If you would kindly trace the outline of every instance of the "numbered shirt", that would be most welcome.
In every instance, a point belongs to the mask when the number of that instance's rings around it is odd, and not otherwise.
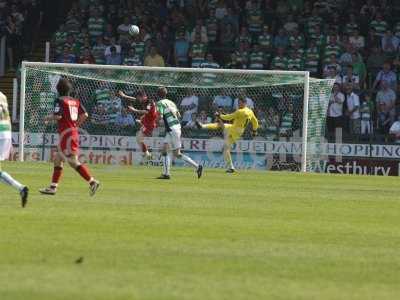
[[[60,97],[55,101],[54,110],[54,114],[62,117],[58,122],[58,130],[60,134],[71,134],[73,135],[78,133],[77,126],[77,121],[80,115],[86,113],[85,109],[81,104],[79,99],[68,97]]]
[[[6,138],[10,138],[11,136],[11,126],[10,117],[9,113],[7,100],[6,96],[2,93],[0,91],[0,139]]]

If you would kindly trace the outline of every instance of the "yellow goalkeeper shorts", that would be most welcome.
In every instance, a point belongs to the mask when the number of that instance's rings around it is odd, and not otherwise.
[[[236,127],[231,124],[225,124],[224,126],[224,130],[225,142],[230,145],[232,145],[240,138],[243,133],[243,129]]]

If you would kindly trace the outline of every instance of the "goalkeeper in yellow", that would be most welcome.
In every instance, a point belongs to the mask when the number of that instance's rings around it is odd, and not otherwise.
[[[235,171],[230,151],[233,144],[241,137],[245,130],[248,124],[251,123],[253,131],[253,136],[256,136],[259,123],[254,113],[251,109],[246,106],[246,99],[243,97],[239,97],[238,102],[238,109],[234,112],[230,114],[221,114],[217,112],[216,115],[218,122],[217,123],[203,124],[196,122],[196,126],[200,129],[204,129],[213,130],[223,129],[224,135],[224,143],[223,152],[225,161],[228,167],[227,173],[234,173]],[[228,123],[224,123],[224,121],[231,121],[232,124]]]

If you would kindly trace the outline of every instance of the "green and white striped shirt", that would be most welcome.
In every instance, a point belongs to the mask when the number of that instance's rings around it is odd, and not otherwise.
[[[382,21],[373,20],[370,24],[370,27],[374,29],[375,29],[377,35],[383,36],[386,31],[388,27],[388,26],[387,22],[382,20]]]
[[[102,17],[98,18],[90,17],[87,24],[88,26],[88,30],[91,37],[95,37],[103,35],[105,27],[105,21]]]
[[[175,103],[168,99],[162,99],[157,102],[157,110],[164,122],[165,127],[167,132],[172,131],[172,129],[180,129],[181,127],[180,122],[178,116],[179,112],[177,107]]]

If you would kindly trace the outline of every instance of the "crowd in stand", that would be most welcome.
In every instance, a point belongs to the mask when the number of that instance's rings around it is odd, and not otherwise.
[[[167,0],[163,1],[105,0],[82,0],[74,2],[64,22],[55,33],[53,41],[53,55],[56,62],[130,65],[262,69],[307,70],[315,77],[335,79],[334,91],[328,109],[328,137],[334,137],[340,128],[352,139],[400,140],[398,102],[397,84],[400,64],[399,54],[400,34],[400,1],[380,0],[279,0]],[[256,104],[255,110],[262,116],[265,129],[280,127],[284,124],[290,127],[290,105],[276,117],[277,111],[272,108],[264,109]],[[128,32],[130,24],[138,24],[141,33],[133,38]],[[191,114],[197,117],[210,112],[192,109]],[[228,109],[233,109],[233,102]]]
[[[0,0],[0,37],[6,36],[7,67],[12,70],[16,68],[20,62],[22,58],[33,51],[35,44],[43,19],[43,3],[39,0]]]

